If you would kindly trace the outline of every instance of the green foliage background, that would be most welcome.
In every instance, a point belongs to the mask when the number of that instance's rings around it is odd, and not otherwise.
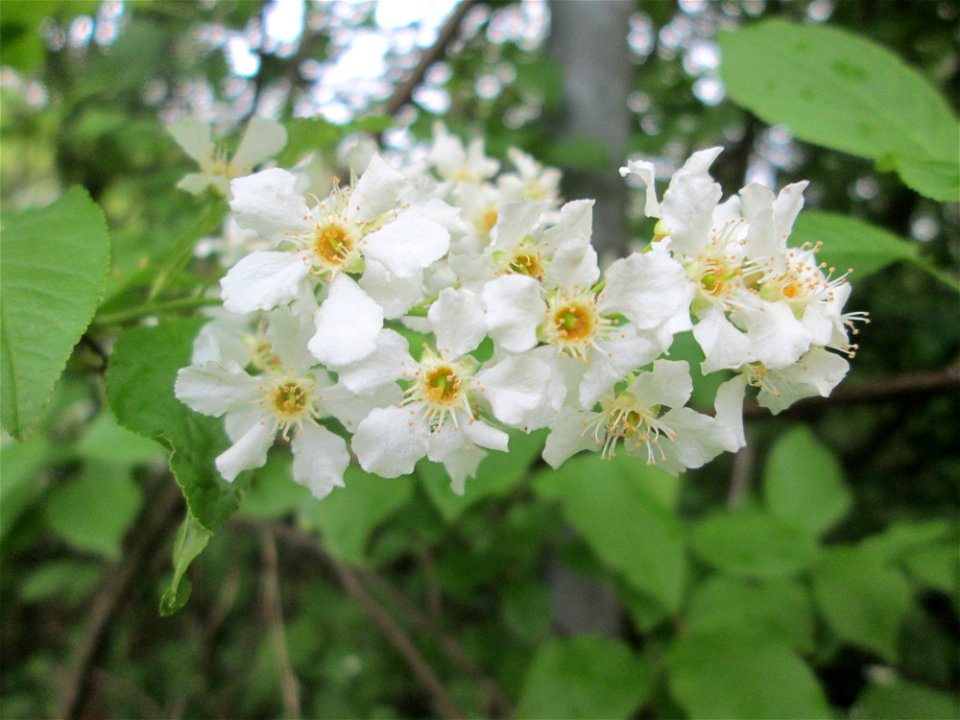
[[[748,412],[749,449],[677,479],[628,457],[579,456],[554,472],[538,461],[544,434],[512,437],[510,456],[487,458],[462,498],[452,494],[440,469],[424,461],[411,476],[386,481],[351,467],[344,488],[320,503],[289,480],[289,460],[280,454],[230,487],[217,478],[212,461],[225,442],[219,423],[194,414],[171,396],[174,372],[186,362],[217,267],[192,255],[197,240],[218,230],[226,205],[212,194],[199,200],[173,187],[192,166],[162,127],[170,108],[183,107],[183,88],[199,82],[222,108],[235,107],[236,85],[222,50],[198,40],[202,28],[249,32],[265,10],[262,2],[126,2],[112,42],[69,41],[78,17],[109,26],[116,2],[7,2],[0,7],[2,246],[2,480],[0,484],[0,717],[422,717],[440,715],[543,717],[957,717],[960,680],[958,382],[958,106],[957,5],[950,2],[641,3],[634,17],[654,43],[625,61],[637,62],[631,151],[677,159],[704,145],[725,144],[716,172],[728,193],[740,188],[749,169],[765,162],[778,186],[807,177],[812,184],[792,241],[825,242],[823,257],[839,268],[854,267],[852,307],[871,312],[851,374],[832,401],[801,404],[778,417]],[[515,145],[568,170],[619,165],[598,143],[556,140],[552,131],[562,107],[562,66],[535,46],[491,40],[487,28],[516,4],[478,4],[477,31],[446,56],[447,127],[466,136],[480,133],[494,156]],[[257,99],[288,85],[275,108],[291,137],[280,163],[293,164],[314,149],[333,172],[338,142],[354,131],[381,133],[394,123],[370,111],[346,126],[293,116],[308,83],[296,65],[324,61],[336,47],[334,27],[373,27],[372,8],[310,3],[318,21],[291,54],[261,48],[259,72],[240,83]],[[722,25],[720,71],[729,99],[707,105],[695,91],[697,74],[683,70],[686,50]],[[557,604],[569,601],[557,577],[579,577],[614,623],[604,635],[558,624]],[[437,116],[415,101],[397,120],[425,138]],[[477,93],[477,78],[512,67],[494,97]],[[245,114],[223,123],[234,143]],[[649,222],[635,221],[637,237],[649,236]],[[700,382],[697,396],[710,400],[710,383]],[[813,22],[829,6],[829,22]]]

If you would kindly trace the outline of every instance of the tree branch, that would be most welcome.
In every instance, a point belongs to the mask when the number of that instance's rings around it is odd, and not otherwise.
[[[281,691],[285,716],[298,720],[302,717],[298,689],[298,683],[291,664],[286,642],[282,609],[279,590],[278,565],[275,537],[269,527],[261,525],[260,532],[261,556],[263,568],[263,608],[281,677]]]
[[[102,651],[114,625],[113,620],[139,571],[146,567],[151,554],[163,547],[162,538],[175,526],[181,505],[181,495],[178,487],[165,476],[156,492],[148,492],[147,497],[156,497],[133,526],[135,530],[130,533],[132,540],[118,567],[106,573],[103,583],[92,601],[87,619],[85,632],[76,649],[67,678],[64,683],[60,706],[57,717],[63,720],[79,716],[91,687],[91,678],[97,658]]]
[[[301,549],[320,561],[324,568],[336,578],[349,596],[359,605],[376,624],[395,650],[400,653],[431,698],[437,710],[448,720],[465,717],[454,702],[430,666],[392,614],[374,600],[363,588],[352,569],[335,561],[326,554],[315,537],[282,523],[268,523],[236,517],[231,519],[231,524],[243,526],[261,531],[265,527],[269,527],[273,534],[292,546]]]
[[[395,115],[401,108],[411,100],[414,91],[422,82],[428,70],[442,55],[449,44],[454,38],[465,16],[479,0],[461,0],[439,32],[436,40],[432,46],[425,50],[416,66],[412,70],[407,78],[396,86],[395,90],[385,103],[383,110],[384,114],[391,116]]]
[[[951,366],[938,371],[909,373],[884,380],[843,386],[828,397],[814,397],[801,400],[777,416],[780,417],[803,418],[818,415],[829,408],[862,404],[901,401],[912,401],[928,396],[960,392],[960,366]],[[744,419],[756,419],[770,416],[769,411],[754,402],[744,404]]]

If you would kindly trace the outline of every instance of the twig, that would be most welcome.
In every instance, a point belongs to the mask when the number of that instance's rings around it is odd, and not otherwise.
[[[444,717],[453,720],[465,717],[448,693],[429,665],[391,614],[373,600],[362,588],[353,572],[346,565],[335,564],[334,568],[347,594],[355,600],[378,626],[391,644],[404,658],[433,700],[436,707]]]
[[[335,561],[326,554],[315,537],[282,523],[269,523],[274,535],[291,546],[298,548],[319,560],[323,566],[339,582],[350,597],[354,599],[377,625],[396,650],[401,654],[433,700],[438,710],[447,718],[459,718],[464,717],[431,668],[402,628],[390,613],[381,606],[364,590],[351,569]],[[231,524],[257,529],[264,527],[264,522],[236,517],[231,519]],[[467,661],[473,666],[472,660]]]
[[[741,505],[750,489],[751,479],[755,456],[753,444],[749,441],[749,435],[745,429],[744,433],[748,435],[746,445],[739,450],[735,455],[727,501],[728,507],[734,508]]]
[[[829,408],[843,406],[919,399],[926,396],[955,393],[960,392],[960,367],[953,366],[939,371],[910,373],[879,381],[867,382],[841,387],[828,397],[814,397],[800,400],[777,417],[804,417],[818,414]],[[749,420],[770,416],[769,412],[754,402],[744,404],[744,417]]]
[[[465,16],[479,0],[461,0],[440,31],[434,44],[424,52],[416,66],[412,70],[407,78],[397,86],[386,102],[383,109],[384,114],[391,116],[395,115],[403,106],[411,100],[414,91],[422,82],[430,66],[440,58],[448,45],[454,38]]]
[[[452,661],[456,663],[482,687],[489,699],[489,703],[495,706],[500,717],[511,718],[515,716],[515,709],[510,699],[494,680],[470,657],[458,642],[443,631],[422,611],[411,602],[383,577],[374,571],[362,570],[360,575],[380,593],[388,598],[390,602],[403,612],[419,632],[429,635],[435,638],[444,654]]]
[[[281,676],[281,690],[285,716],[298,720],[302,718],[298,690],[298,683],[291,664],[286,643],[284,625],[279,589],[277,552],[274,535],[268,526],[261,526],[260,531],[261,556],[263,567],[263,609]]]
[[[156,492],[156,500],[148,505],[144,515],[134,526],[137,530],[132,534],[132,541],[119,566],[114,571],[108,572],[90,607],[85,632],[78,645],[71,664],[71,669],[64,684],[58,716],[62,720],[79,716],[90,690],[93,667],[114,626],[113,619],[139,571],[148,565],[149,555],[165,545],[161,541],[164,535],[175,526],[181,503],[181,495],[176,485],[166,480]]]

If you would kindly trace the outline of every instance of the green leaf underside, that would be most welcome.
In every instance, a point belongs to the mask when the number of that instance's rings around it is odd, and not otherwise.
[[[773,638],[743,637],[742,628],[688,634],[675,642],[669,651],[670,683],[671,694],[692,718],[829,718],[833,715],[813,672],[787,644]]]
[[[221,419],[202,416],[190,410],[173,396],[173,388],[177,371],[189,364],[193,340],[206,318],[170,319],[154,327],[139,327],[125,330],[117,340],[107,374],[107,390],[111,407],[119,423],[128,429],[159,441],[172,450],[170,468],[182,490],[191,514],[208,530],[215,531],[236,508],[239,501],[237,484],[228,484],[219,477],[213,460],[228,446]]]
[[[838,275],[852,268],[854,272],[852,278],[856,280],[878,271],[897,261],[914,261],[918,256],[918,247],[885,230],[853,218],[825,212],[801,212],[791,234],[790,244],[796,246],[808,243],[812,245],[822,241],[823,246],[817,255],[820,261],[836,268]]]
[[[772,513],[788,524],[814,536],[820,535],[844,517],[851,504],[850,493],[844,484],[840,465],[828,448],[821,444],[806,427],[797,427],[779,439],[770,452],[764,474],[764,495],[767,506]]]
[[[895,54],[873,42],[837,28],[803,26],[772,19],[720,37],[723,60],[720,73],[731,97],[767,122],[786,125],[798,139],[876,160],[893,161],[909,186],[935,199],[957,199],[958,126],[950,107],[922,75],[902,62]]]
[[[571,639],[549,641],[539,648],[528,669],[517,710],[517,717],[539,718],[618,718],[631,716],[645,700],[650,691],[652,677],[649,667],[633,654],[623,642],[609,638],[593,636],[579,636]]]
[[[3,427],[21,441],[38,421],[75,346],[92,318],[103,291],[109,265],[109,240],[103,214],[82,187],[75,187],[48,207],[3,217],[2,260],[0,268],[0,382],[3,388],[0,410]]]
[[[560,501],[565,517],[581,534],[600,559],[618,572],[633,586],[656,600],[672,612],[679,608],[687,574],[687,559],[681,527],[665,496],[672,496],[672,491],[664,492],[664,486],[676,487],[677,481],[662,470],[647,465],[641,460],[622,453],[611,460],[602,460],[597,452],[568,460],[559,470],[540,473],[534,483],[539,495]]]
[[[884,563],[879,554],[869,548],[852,547],[829,549],[812,570],[812,585],[815,600],[826,622],[841,640],[876,653],[892,663],[896,661],[900,626],[911,604],[911,591],[908,583],[899,570]]]
[[[178,530],[175,540],[173,552],[174,573],[170,585],[163,593],[160,603],[160,613],[165,616],[172,615],[184,606],[189,598],[191,587],[189,580],[184,577],[187,569],[206,547],[213,533],[201,525],[189,512]]]

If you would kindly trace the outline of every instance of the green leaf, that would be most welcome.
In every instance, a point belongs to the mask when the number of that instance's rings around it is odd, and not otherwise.
[[[0,270],[0,381],[3,387],[0,415],[4,428],[21,441],[37,422],[73,349],[91,320],[104,288],[109,262],[109,242],[103,214],[82,187],[75,187],[48,207],[4,216]]]
[[[172,615],[184,606],[189,598],[191,587],[189,580],[184,577],[186,571],[192,562],[200,555],[207,545],[213,533],[200,524],[192,514],[188,513],[178,530],[174,543],[173,555],[174,571],[170,586],[163,593],[160,603],[160,614],[164,616]]]
[[[270,455],[265,466],[257,471],[238,511],[240,515],[256,518],[278,518],[299,508],[310,508],[316,502],[308,488],[292,480],[292,456],[288,453]]]
[[[764,639],[785,640],[799,652],[812,652],[814,648],[815,619],[813,602],[808,589],[794,581],[771,581],[751,583],[723,576],[716,576],[697,587],[684,616],[684,630],[693,634],[722,630],[756,634]]]
[[[50,442],[43,433],[32,436],[22,443],[11,442],[0,450],[0,468],[2,468],[2,482],[0,482],[0,539],[4,539],[22,514],[36,502],[37,498],[43,494],[49,482],[49,478],[38,477],[36,473],[49,462]]]
[[[580,636],[569,639],[549,641],[540,647],[529,666],[517,710],[517,716],[527,718],[621,718],[633,715],[650,693],[652,674],[650,667],[633,654],[623,642],[609,638],[593,636]]]
[[[799,426],[782,436],[772,448],[765,468],[764,481],[764,497],[768,509],[785,523],[815,536],[821,535],[845,515],[851,504],[851,495],[844,483],[841,467],[831,451],[820,443],[807,427]]]
[[[897,680],[890,684],[872,685],[861,695],[856,704],[856,717],[870,718],[872,720],[940,720],[960,717],[960,700],[956,697],[907,681]]]
[[[687,560],[681,527],[665,497],[664,486],[675,487],[678,481],[661,470],[623,453],[610,460],[601,460],[597,453],[577,457],[565,463],[559,470],[541,472],[534,482],[539,495],[560,501],[565,518],[579,531],[596,554],[604,563],[621,573],[628,582],[673,612],[679,608],[686,578]]]
[[[861,278],[878,271],[895,262],[906,260],[915,261],[919,254],[916,246],[887,231],[854,218],[825,212],[803,212],[798,217],[790,238],[790,244],[796,246],[806,243],[813,245],[821,241],[823,245],[818,254],[820,260],[837,269],[838,274],[854,269],[853,278]]]
[[[901,179],[908,187],[925,196],[943,202],[960,202],[960,164],[949,161],[896,155],[894,159],[898,173]]]
[[[886,562],[900,560],[918,548],[956,537],[956,527],[946,520],[928,520],[926,521],[898,521],[888,526],[883,532],[869,536],[860,542],[860,548],[876,553]]]
[[[921,547],[915,550],[905,559],[904,563],[907,573],[921,585],[939,591],[948,595],[955,595],[960,584],[960,549],[955,541]]]
[[[70,607],[79,603],[87,597],[103,573],[103,568],[100,564],[69,559],[47,562],[31,572],[23,578],[18,587],[19,594],[24,603],[42,602],[53,600],[64,602]]]
[[[742,577],[773,578],[791,576],[809,566],[815,558],[817,550],[816,542],[809,534],[785,524],[777,517],[752,508],[745,508],[735,511],[720,511],[694,524],[690,537],[692,550],[702,559],[723,572]]]
[[[511,433],[508,453],[489,452],[480,463],[476,477],[466,481],[464,495],[458,495],[451,490],[449,476],[442,465],[425,461],[418,464],[417,473],[428,495],[446,521],[451,522],[464,513],[469,507],[486,498],[506,496],[526,474],[541,452],[545,441],[546,430],[528,434],[517,432]]]
[[[99,414],[80,442],[78,448],[79,454],[86,459],[115,463],[119,465],[133,465],[151,462],[164,454],[164,448],[156,442],[120,426],[113,415],[108,409]]]
[[[107,392],[111,407],[119,423],[128,429],[159,441],[172,450],[170,468],[182,490],[191,514],[209,530],[215,531],[238,506],[240,485],[225,483],[216,471],[214,460],[227,446],[221,419],[199,415],[180,403],[172,393],[177,370],[189,364],[193,340],[205,319],[170,319],[154,327],[139,327],[125,330],[116,341],[107,374]]]
[[[367,473],[355,466],[347,467],[344,478],[345,487],[336,489],[320,503],[315,503],[302,514],[302,521],[308,528],[321,530],[325,548],[338,559],[351,564],[368,564],[367,547],[371,533],[386,519],[409,501],[412,493],[413,484],[410,476],[388,479]]]
[[[798,139],[876,160],[893,160],[915,189],[937,199],[955,178],[958,153],[957,122],[946,100],[916,71],[902,62],[894,53],[869,40],[833,27],[796,25],[773,19],[719,37],[723,58],[721,74],[730,97],[769,123],[786,125]],[[956,199],[959,191],[953,184],[952,199]],[[939,166],[943,163],[954,165],[948,171]]]
[[[141,489],[133,480],[126,466],[91,461],[77,479],[55,489],[45,504],[45,514],[48,525],[57,534],[79,550],[97,553],[111,559],[120,558],[123,538],[136,517],[143,500]]]
[[[668,654],[671,694],[691,718],[779,718],[830,718],[832,713],[815,675],[787,644],[773,639],[764,640],[744,635],[740,627],[704,633],[692,633],[676,640]]]
[[[814,597],[825,620],[840,639],[876,653],[891,662],[896,661],[898,640],[901,624],[911,604],[910,587],[900,571],[885,564],[876,552],[857,547],[827,549],[811,572]]]

